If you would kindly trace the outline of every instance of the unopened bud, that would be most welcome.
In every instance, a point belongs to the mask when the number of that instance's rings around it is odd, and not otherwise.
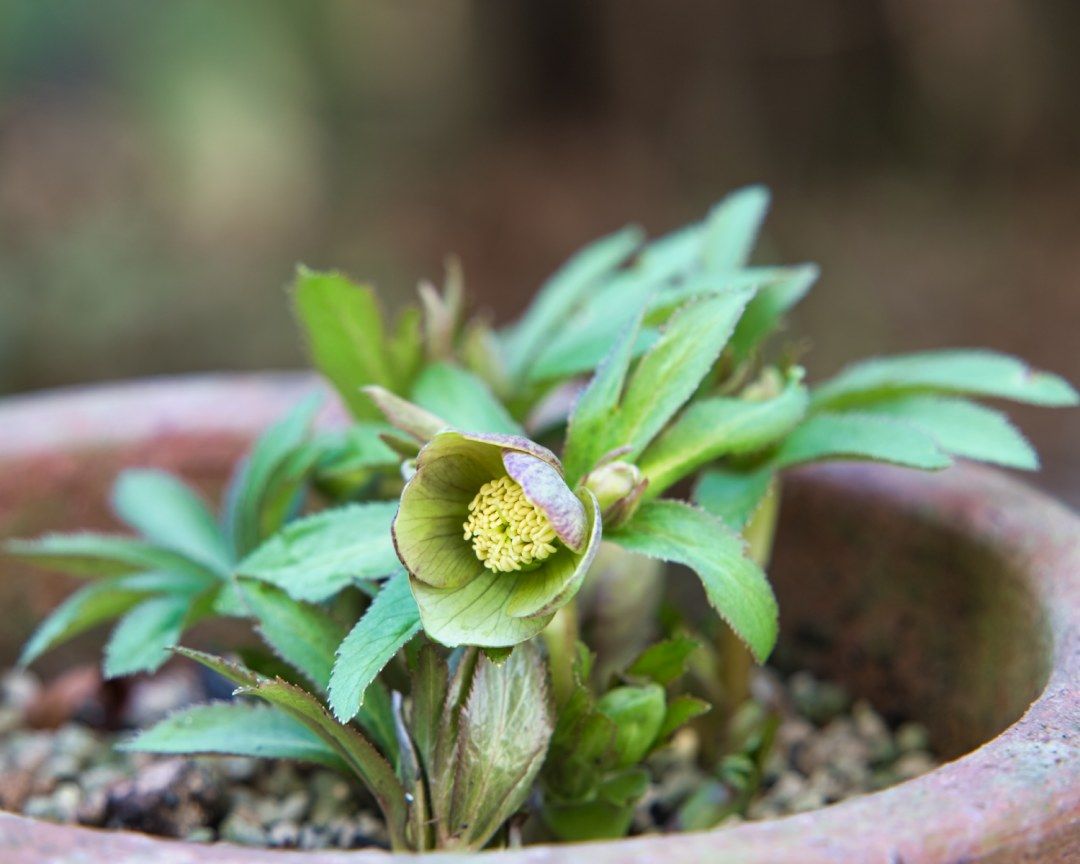
[[[601,510],[603,523],[607,526],[613,526],[626,521],[636,508],[638,501],[649,483],[637,466],[623,461],[614,461],[595,468],[586,478],[585,484],[596,497]]]

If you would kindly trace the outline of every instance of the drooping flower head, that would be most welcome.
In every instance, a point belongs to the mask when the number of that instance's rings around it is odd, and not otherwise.
[[[427,635],[447,645],[509,646],[523,641],[538,633],[577,592],[599,545],[601,530],[597,499],[585,488],[576,493],[567,486],[559,461],[550,451],[522,437],[448,431],[437,432],[418,454],[415,473],[406,485],[392,530],[398,555],[411,575],[411,583]]]

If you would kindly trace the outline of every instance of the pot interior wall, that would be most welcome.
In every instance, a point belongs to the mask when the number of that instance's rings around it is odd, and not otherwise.
[[[810,471],[792,476],[786,486],[771,577],[779,600],[781,641],[773,661],[783,669],[805,668],[841,681],[894,719],[917,719],[928,725],[940,756],[956,757],[991,739],[1020,717],[1045,686],[1050,666],[1049,638],[1036,600],[1011,561],[1006,543],[1001,537],[976,537],[950,525],[959,511],[979,503],[965,498],[910,500],[886,493],[890,469],[878,469],[887,473],[870,486],[851,481],[868,475]]]
[[[999,549],[944,526],[933,515],[933,506],[899,505],[897,499],[810,472],[792,477],[785,488],[778,545],[771,573],[780,602],[782,639],[774,660],[783,668],[808,668],[841,681],[890,715],[921,720],[930,727],[943,756],[958,755],[985,741],[1015,720],[1045,684],[1048,651],[1035,602]],[[129,465],[152,465],[179,472],[216,499],[225,477],[246,443],[240,436],[220,434],[156,438],[137,445],[0,461],[0,537],[33,536],[48,530],[115,529],[105,504],[110,486],[118,471]],[[0,634],[0,663],[9,664],[34,625],[76,582],[2,558],[0,604],[7,616]],[[47,656],[40,664],[46,675],[73,659],[71,649]]]

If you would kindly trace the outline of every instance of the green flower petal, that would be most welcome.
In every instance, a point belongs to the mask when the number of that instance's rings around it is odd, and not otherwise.
[[[429,637],[448,646],[467,644],[488,647],[513,646],[539,633],[558,609],[576,594],[599,546],[601,533],[599,504],[589,489],[575,495],[566,485],[559,461],[549,450],[518,436],[465,433],[441,431],[419,452],[415,473],[405,487],[393,528],[395,548],[410,574],[410,585],[420,611],[422,624]],[[507,474],[519,483],[530,501],[545,512],[564,546],[534,570],[504,573],[486,569],[462,534],[470,503],[485,483]]]
[[[423,628],[429,637],[449,647],[466,644],[487,647],[502,647],[513,646],[534,636],[546,626],[553,614],[524,618],[513,618],[506,611],[509,599],[515,589],[519,574],[493,573],[476,561],[478,573],[464,585],[450,589],[438,589],[412,578],[410,583],[420,612]]]
[[[504,473],[498,448],[469,441],[458,432],[442,432],[424,448],[418,459],[416,472],[403,489],[400,507],[392,527],[395,546],[399,557],[414,578],[438,588],[453,588],[464,584],[483,568],[463,538],[463,523],[467,515],[469,503],[483,484]]]
[[[583,490],[582,499],[588,518],[585,548],[576,554],[566,548],[546,561],[535,571],[515,575],[516,584],[507,604],[506,613],[512,617],[550,616],[575,596],[583,581],[599,547],[602,534],[599,506],[595,497],[589,490]]]

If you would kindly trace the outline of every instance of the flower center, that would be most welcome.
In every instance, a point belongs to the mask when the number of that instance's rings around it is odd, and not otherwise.
[[[511,572],[529,569],[543,561],[556,551],[554,543],[557,536],[545,514],[526,498],[520,485],[509,477],[504,475],[483,485],[468,506],[469,515],[464,524],[464,540],[472,542],[473,551],[486,568],[496,572]]]

